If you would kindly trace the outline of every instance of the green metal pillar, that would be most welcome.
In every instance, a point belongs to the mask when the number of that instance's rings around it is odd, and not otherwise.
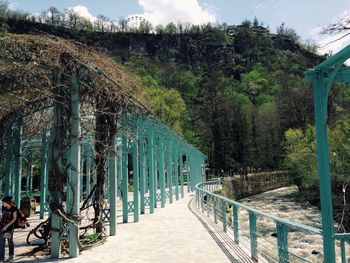
[[[80,178],[81,170],[80,163],[81,153],[81,149],[79,141],[81,134],[80,124],[81,120],[80,115],[80,105],[79,84],[78,80],[75,76],[71,76],[71,92],[70,96],[71,102],[71,109],[70,132],[70,158],[69,158],[71,170],[70,185],[69,190],[71,191],[70,195],[70,199],[71,215],[76,218],[78,218],[80,214]],[[69,222],[69,257],[77,257],[79,253],[78,243],[79,233],[79,223],[77,219],[74,219],[74,224]]]
[[[174,165],[175,173],[174,171],[175,187],[175,196],[176,200],[179,200],[179,163],[178,152],[178,148],[175,143],[173,152],[174,160]]]
[[[140,185],[140,213],[143,214],[145,213],[145,153],[144,142],[145,144],[144,137],[144,130],[143,121],[142,123],[140,119],[139,126],[139,173],[140,173],[139,177]]]
[[[40,186],[40,219],[44,219],[45,208],[47,192],[47,186],[48,168],[47,170],[48,156],[47,145],[48,141],[47,136],[47,132],[43,130],[42,135],[41,158],[41,165]]]
[[[235,243],[239,244],[239,235],[238,218],[238,206],[236,205],[232,205],[233,221],[232,219],[234,234],[234,239]]]
[[[222,217],[223,231],[226,232],[227,230],[227,224],[226,209],[226,202],[225,200],[221,200],[221,205]]]
[[[152,123],[147,124],[147,131],[148,151],[148,160],[149,180],[149,189],[150,209],[150,214],[154,213],[155,201],[155,184],[154,157],[154,148],[153,150],[154,142],[154,132]]]
[[[22,129],[23,122],[22,118],[21,118],[16,121],[16,125],[14,135],[14,141],[15,159],[14,166],[15,186],[15,193],[14,198],[16,206],[19,207],[20,203],[21,195],[21,184],[22,164],[22,151],[21,147],[22,135],[23,127]]]
[[[158,158],[159,162],[159,166],[160,184],[161,204],[161,207],[164,208],[165,206],[166,201],[165,188],[165,176],[164,157],[164,145],[163,136],[161,133],[159,136],[159,150],[158,152],[159,156]]]
[[[214,222],[216,225],[218,221],[217,218],[217,197],[214,196],[213,199],[213,210],[214,218]]]
[[[86,193],[87,197],[89,196],[91,189],[91,166],[92,152],[92,148],[90,144],[86,147],[86,181]],[[90,204],[90,201],[89,202]]]
[[[83,199],[84,183],[84,160],[86,157],[86,148],[82,143],[81,146],[81,151],[80,166],[81,170],[80,177],[80,198],[81,202]]]
[[[133,139],[132,148],[133,171],[133,197],[134,207],[133,211],[134,215],[134,222],[138,222],[139,220],[139,165],[138,146],[138,127],[135,130],[135,138]],[[136,122],[136,126],[138,126],[137,124],[137,120]]]
[[[121,196],[122,188],[122,184],[121,186],[122,179],[121,181],[122,175],[122,139],[120,136],[118,139],[118,145],[117,149],[118,153],[117,158],[118,165],[117,166],[117,193],[119,197],[123,197]]]
[[[32,187],[33,179],[33,159],[32,154],[31,152],[28,158],[28,164],[29,172],[27,178],[28,178],[27,182],[26,193],[27,196],[32,197],[32,193],[33,191]]]
[[[110,236],[112,236],[116,235],[117,221],[117,184],[116,180],[117,174],[117,165],[116,144],[116,140],[115,135],[113,135],[111,141],[111,148],[109,151],[109,174],[108,172],[109,178],[109,195],[110,217]]]
[[[251,254],[251,258],[255,261],[257,262],[258,260],[257,240],[256,227],[256,214],[252,213],[254,212],[249,212],[249,217],[250,235]]]
[[[11,173],[12,167],[12,123],[8,128],[7,126],[5,138],[6,138],[6,149],[5,168],[5,195],[11,195],[11,188],[12,184],[11,183],[12,179],[11,175],[13,174]]]
[[[180,146],[179,149],[179,156],[180,168],[179,166],[180,174],[180,184],[181,198],[184,198],[184,183],[183,166],[182,150],[182,146]]]
[[[278,221],[276,226],[277,228],[277,235],[278,247],[279,263],[287,263],[289,262],[288,253],[288,230],[286,225],[279,222]]]
[[[122,137],[122,201],[123,219],[123,223],[127,223],[128,221],[128,141],[125,134],[124,134],[120,137]]]
[[[329,89],[325,88],[321,74],[317,74],[313,82],[314,94],[314,102],[316,125],[316,134],[317,156],[319,182],[321,205],[322,228],[324,255],[324,261],[328,263],[335,263],[335,258],[334,240],[333,236],[334,232],[333,213],[332,200],[331,185],[329,161],[328,150],[327,123],[327,106]]]
[[[173,189],[172,176],[172,142],[170,138],[168,138],[167,151],[167,178],[169,199],[169,203],[172,204],[173,200],[173,194],[172,187]]]
[[[187,150],[186,153],[186,174],[187,190],[189,194],[190,191],[190,179],[189,164],[189,155]]]

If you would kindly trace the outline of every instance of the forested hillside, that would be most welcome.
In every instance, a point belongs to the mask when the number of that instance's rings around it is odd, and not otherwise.
[[[269,29],[260,25],[258,21],[244,21],[241,25],[232,27],[222,26],[192,26],[185,29],[169,25],[155,35],[137,32],[115,32],[85,31],[15,18],[3,18],[1,23],[5,32],[43,34],[49,34],[75,40],[104,49],[137,74],[144,88],[142,96],[147,100],[156,114],[188,140],[196,145],[207,154],[209,165],[216,174],[249,167],[268,169],[278,169],[284,164],[284,132],[291,128],[299,128],[304,129],[313,122],[312,89],[303,82],[303,72],[319,63],[323,59],[309,51],[302,45],[298,43],[295,32],[281,25],[277,34],[270,33]]]
[[[274,34],[256,19],[252,22],[244,21],[238,26],[216,25],[176,25],[158,26],[154,30],[148,25],[143,25],[138,29],[128,29],[122,20],[118,25],[108,22],[107,18],[100,16],[95,24],[73,14],[64,15],[54,8],[39,23],[24,13],[10,11],[0,0],[0,35],[11,33],[21,34],[23,33],[51,35],[73,40],[96,48],[112,56],[138,75],[139,81],[144,87],[140,95],[143,99],[161,119],[207,154],[209,167],[217,176],[252,168],[267,170],[287,169],[292,172],[301,194],[310,195],[306,198],[319,206],[317,170],[316,166],[313,103],[312,88],[304,82],[304,71],[317,65],[326,58],[315,54],[315,47],[303,44],[299,40],[296,32],[282,24]],[[350,107],[350,88],[346,85],[335,85],[331,91],[329,102],[330,151],[335,211],[335,217],[346,229],[349,224],[349,205],[348,184],[350,133],[349,111]]]

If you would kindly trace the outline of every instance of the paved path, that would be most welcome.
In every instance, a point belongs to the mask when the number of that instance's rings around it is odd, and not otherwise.
[[[171,205],[167,203],[165,208],[156,208],[154,214],[147,213],[140,216],[140,221],[137,223],[133,223],[133,216],[129,217],[129,223],[123,225],[121,216],[118,216],[117,236],[109,237],[104,244],[82,252],[78,258],[74,259],[67,258],[55,260],[46,257],[40,258],[17,257],[16,262],[73,262],[92,263],[96,262],[101,263],[146,263],[150,262],[155,263],[183,263],[198,263],[251,262],[237,246],[230,244],[232,243],[223,233],[220,226],[210,222],[204,214],[194,209],[194,193],[186,194],[185,198],[175,201]],[[28,247],[18,248],[15,253]],[[119,203],[118,214],[120,214],[120,201]],[[25,239],[22,235],[21,239]]]
[[[167,204],[165,208],[159,208],[155,210],[155,214],[146,214],[140,216],[140,222],[136,223],[118,224],[117,236],[112,237],[108,237],[108,241],[103,245],[84,252],[76,259],[70,259],[66,262],[95,262],[102,263],[115,262],[141,263],[153,262],[166,263],[197,262],[209,262],[213,263],[230,262],[230,261],[205,229],[202,224],[193,214],[188,207],[190,200],[195,196],[187,194],[184,199],[174,201],[172,205]]]

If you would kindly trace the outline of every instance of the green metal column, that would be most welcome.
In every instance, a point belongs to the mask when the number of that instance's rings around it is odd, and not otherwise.
[[[12,183],[11,185],[12,177],[11,179],[12,172],[11,174],[12,166],[12,123],[6,130],[6,149],[5,168],[5,195],[11,195],[11,189]]]
[[[316,134],[317,156],[319,182],[321,205],[322,228],[324,255],[324,261],[328,263],[335,263],[335,258],[334,240],[333,236],[334,232],[333,213],[332,201],[331,184],[328,150],[327,123],[327,106],[329,89],[325,88],[322,82],[321,74],[316,76],[313,82],[314,92],[314,102],[316,125]]]
[[[286,225],[279,222],[278,221],[276,225],[277,229],[277,235],[278,247],[279,263],[287,263],[289,262],[288,255],[288,230]]]
[[[169,199],[169,203],[172,204],[173,200],[173,195],[172,190],[173,186],[172,181],[172,146],[171,148],[172,144],[170,137],[169,139],[168,137],[167,152],[168,150],[167,155],[167,175],[168,189]]]
[[[79,84],[78,79],[74,76],[72,76],[71,81],[71,104],[70,137],[70,143],[71,147],[70,152],[71,178],[70,176],[70,191],[73,191],[70,193],[71,209],[71,213],[73,217],[78,218],[80,214],[80,179],[81,169],[80,165],[81,151],[79,140],[81,135],[80,122],[81,122],[80,115],[80,105]],[[76,218],[74,223],[69,223],[69,257],[77,257],[79,253],[78,242],[77,238],[79,238],[79,223]]]
[[[144,135],[144,130],[143,121],[142,123],[140,119],[139,126],[139,169],[140,177],[139,175],[140,185],[140,213],[143,214],[145,213],[145,155],[144,142],[145,144]]]
[[[180,179],[181,198],[184,198],[184,183],[183,166],[182,150],[182,146],[180,146],[179,149],[179,156],[180,168],[179,166],[180,172]]]
[[[160,179],[161,203],[161,207],[164,208],[165,206],[166,201],[165,188],[165,176],[164,157],[164,148],[163,135],[161,134],[159,134],[159,152],[158,150],[159,158],[158,156],[159,164],[159,171]]]
[[[32,197],[32,191],[33,193],[32,189],[33,175],[33,159],[32,154],[31,152],[28,158],[29,173],[27,177],[28,179],[26,190],[26,195],[30,197]]]
[[[174,166],[175,172],[174,171],[175,182],[175,196],[176,200],[179,200],[179,163],[178,152],[178,148],[175,142],[174,147],[173,153],[174,159]]]
[[[22,136],[22,132],[23,128],[22,127],[23,123],[22,118],[21,118],[16,121],[16,126],[14,136],[14,141],[15,159],[14,166],[15,186],[15,193],[14,198],[16,206],[19,207],[20,203],[21,195],[21,184],[22,164],[22,151],[21,146]]]
[[[138,127],[137,127],[134,132],[135,132],[135,138],[133,139],[132,148],[133,171],[133,191],[134,213],[134,222],[138,222],[139,220],[139,170],[138,151]],[[137,121],[136,122],[136,126],[138,126]]]
[[[123,197],[121,196],[122,188],[122,184],[121,186],[122,178],[121,180],[122,176],[122,138],[120,137],[118,137],[118,143],[117,152],[118,150],[117,159],[118,164],[117,167],[117,193],[119,197]]]
[[[234,240],[238,245],[239,243],[239,235],[238,218],[238,206],[236,205],[232,205],[233,221],[234,236]]]
[[[122,201],[123,219],[123,223],[127,223],[128,221],[128,141],[125,134],[122,134],[122,183]]]
[[[148,147],[148,160],[149,180],[149,189],[150,209],[150,214],[154,213],[155,201],[155,181],[154,176],[155,178],[154,163],[154,151],[153,147],[154,141],[154,136],[153,125],[150,123],[148,123],[147,127]]]
[[[190,191],[190,179],[189,164],[189,155],[187,150],[186,153],[186,174],[187,190],[189,194]]]
[[[46,186],[48,174],[47,171],[48,171],[47,166],[48,160],[47,141],[47,132],[43,130],[42,135],[41,158],[41,165],[40,186],[40,219],[44,218],[46,200],[47,192],[47,184]]]
[[[227,225],[226,210],[226,202],[225,200],[221,200],[221,205],[222,215],[223,231],[226,232],[227,230]]]
[[[90,144],[87,146],[86,153],[86,195],[89,196],[91,189],[91,166],[92,152],[92,148]],[[90,201],[89,202],[90,204]]]
[[[216,225],[218,221],[217,218],[217,197],[214,196],[213,199],[213,210],[214,218],[214,222]]]
[[[256,224],[256,214],[252,213],[254,212],[249,212],[249,217],[250,235],[251,254],[251,258],[255,261],[258,261],[258,256],[257,243]]]
[[[116,143],[116,139],[115,135],[112,135],[111,144],[111,148],[109,151],[109,174],[108,172],[109,178],[109,194],[110,216],[110,236],[112,236],[116,235],[117,221],[117,184],[116,180],[117,174],[117,164]]]

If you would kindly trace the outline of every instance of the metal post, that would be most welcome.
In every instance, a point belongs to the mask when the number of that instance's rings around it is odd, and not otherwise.
[[[178,146],[177,148],[175,143],[173,152],[174,160],[174,167],[175,171],[174,175],[175,179],[175,196],[176,200],[179,200],[179,173],[178,150]]]
[[[33,184],[33,162],[32,153],[30,153],[29,160],[29,169],[28,182],[29,180],[28,185],[28,194],[26,194],[30,197],[32,197],[33,188],[32,190]]]
[[[189,155],[187,151],[186,154],[186,174],[187,188],[188,194],[190,191],[190,171],[189,166],[190,168],[189,159]]]
[[[218,221],[217,218],[217,197],[214,196],[213,199],[213,208],[214,218],[214,222],[216,225]]]
[[[73,217],[78,218],[80,211],[80,177],[81,169],[80,165],[81,151],[79,140],[81,134],[80,130],[80,107],[79,84],[78,80],[74,74],[71,78],[71,94],[70,98],[71,100],[70,141],[71,148],[70,151],[70,165],[71,169],[70,186],[69,188],[71,192],[70,200],[71,202],[71,213]],[[79,233],[79,227],[77,219],[74,219],[74,224],[69,222],[69,253],[70,257],[77,257],[79,253],[78,243]]]
[[[168,187],[169,199],[169,203],[171,204],[173,200],[172,189],[172,171],[171,154],[171,141],[169,137],[168,141],[167,154],[167,177]]]
[[[16,121],[16,127],[14,136],[15,150],[14,174],[15,178],[15,195],[14,197],[16,206],[19,207],[20,203],[21,195],[21,184],[22,164],[22,152],[21,148],[22,132],[23,128],[22,127],[22,118],[21,118]]]
[[[140,177],[139,175],[140,185],[140,213],[143,214],[145,213],[145,164],[145,156],[144,151],[145,153],[144,144],[144,131],[143,124],[140,120],[139,125],[140,123],[139,132],[139,169]]]
[[[182,147],[179,147],[179,153],[180,169],[179,167],[180,171],[180,176],[181,198],[184,198],[184,183],[183,166],[182,149]]]
[[[122,137],[122,201],[123,219],[123,223],[127,223],[128,221],[128,141],[125,134],[124,134],[120,137]]]
[[[329,90],[325,88],[322,82],[322,76],[317,74],[313,82],[314,94],[314,104],[316,124],[316,135],[317,157],[319,179],[319,183],[321,204],[322,228],[324,257],[324,261],[328,263],[335,263],[335,255],[334,240],[333,236],[334,232],[333,213],[332,201],[331,184],[329,163],[328,148],[327,125],[327,110],[328,94]]]
[[[159,136],[159,159],[159,164],[160,182],[161,200],[161,207],[164,208],[166,200],[165,191],[165,177],[164,158],[164,152],[163,145],[164,147],[163,137],[161,133]]]
[[[223,227],[223,231],[225,231],[226,233],[227,229],[227,225],[226,210],[226,201],[222,199],[221,202],[222,218]]]
[[[111,148],[109,152],[109,174],[108,172],[109,178],[109,193],[110,215],[110,235],[112,236],[116,235],[117,221],[117,184],[116,180],[117,174],[117,165],[116,144],[116,140],[115,135],[112,135],[111,144]]]
[[[81,151],[80,166],[81,170],[80,177],[80,200],[83,200],[83,192],[84,188],[83,190],[84,184],[83,185],[84,173],[84,159],[86,155],[86,150],[84,146],[83,145],[79,146],[81,147]]]
[[[278,250],[279,259],[279,263],[287,263],[289,262],[288,257],[288,230],[286,225],[282,223],[278,222],[276,223],[277,231]]]
[[[233,223],[234,235],[234,239],[235,243],[239,244],[239,233],[238,229],[239,231],[238,224],[238,206],[236,205],[232,205],[233,215]]]
[[[91,189],[91,165],[92,151],[90,143],[87,147],[86,151],[86,193],[87,197],[89,196]],[[90,204],[90,201],[89,202]]]
[[[138,152],[138,130],[136,127],[135,132],[135,138],[133,139],[132,148],[133,171],[133,187],[134,187],[133,191],[134,197],[133,195],[134,203],[134,222],[138,222],[139,220],[139,171]],[[137,122],[136,120],[136,124],[137,126]]]
[[[12,166],[12,123],[6,130],[6,149],[5,168],[5,195],[11,195],[11,189],[12,183],[11,185],[12,177],[11,179],[12,172],[11,174]]]
[[[256,225],[256,214],[253,214],[255,213],[249,211],[249,217],[250,235],[251,254],[251,258],[255,261],[257,262],[258,260],[257,242]]]
[[[343,263],[347,263],[346,261],[346,257],[345,244],[346,240],[345,239],[341,239],[341,262]]]
[[[149,180],[149,189],[150,209],[150,214],[154,213],[155,201],[155,182],[154,178],[155,174],[154,167],[154,151],[153,147],[154,143],[154,137],[153,126],[150,122],[147,126],[148,142],[148,160]]]
[[[48,177],[47,170],[47,161],[48,157],[47,148],[47,135],[46,131],[42,131],[42,137],[41,156],[41,167],[40,186],[40,219],[44,218],[46,200],[47,192],[47,184],[46,186],[47,180],[47,175]]]

